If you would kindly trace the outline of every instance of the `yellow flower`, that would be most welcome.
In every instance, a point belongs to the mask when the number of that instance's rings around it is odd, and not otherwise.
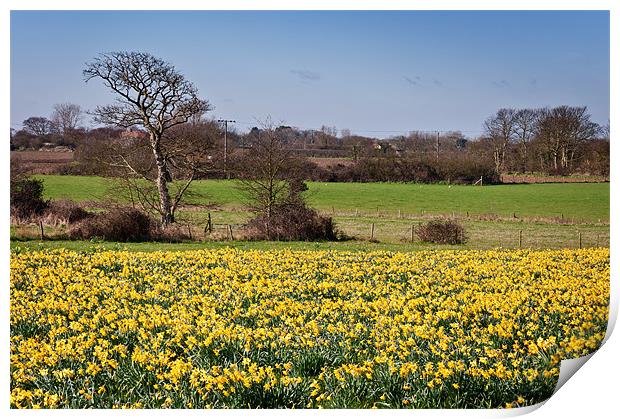
[[[117,408],[180,404],[193,407],[243,405],[248,394],[302,392],[311,407],[338,407],[359,394],[360,384],[385,402],[383,379],[399,383],[404,392],[426,393],[417,387],[459,390],[461,380],[478,380],[488,387],[480,402],[486,405],[497,386],[523,386],[526,391],[552,385],[559,372],[559,360],[585,355],[597,349],[606,332],[609,296],[609,249],[536,251],[520,250],[387,252],[307,251],[276,250],[252,251],[228,249],[148,253],[98,250],[86,253],[63,250],[11,252],[10,280],[10,353],[11,407],[92,407],[93,392],[108,395]],[[139,405],[112,391],[127,384],[116,380],[129,376],[155,377],[156,382]],[[538,366],[542,354],[551,360],[549,366]],[[510,406],[523,405],[526,400],[520,396]],[[77,387],[73,395],[65,389]]]

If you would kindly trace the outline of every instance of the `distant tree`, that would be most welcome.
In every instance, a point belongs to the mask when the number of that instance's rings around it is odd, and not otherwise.
[[[467,148],[467,145],[469,140],[461,136],[455,140],[455,145],[457,149],[462,150]]]
[[[36,149],[40,148],[44,141],[43,137],[37,136],[22,129],[13,133],[11,140],[12,149]]]
[[[488,118],[484,123],[484,130],[487,137],[493,145],[493,155],[496,171],[501,174],[504,169],[506,154],[510,142],[514,139],[516,126],[515,119],[515,109],[501,108],[495,115]]]
[[[289,195],[289,184],[291,163],[295,158],[286,146],[286,130],[273,129],[273,123],[269,120],[263,124],[263,129],[253,129],[247,139],[250,150],[245,159],[241,162],[237,171],[241,183],[240,187],[245,193],[252,208],[259,214],[265,216],[267,220],[271,218],[274,208],[286,200]]]
[[[65,136],[70,135],[78,126],[82,119],[82,111],[79,105],[68,103],[55,104],[51,119],[51,128],[58,133]]]
[[[211,109],[208,102],[199,98],[196,87],[184,77],[170,64],[145,52],[114,52],[107,54],[103,54],[89,63],[83,72],[86,81],[99,77],[108,88],[117,94],[117,104],[97,107],[94,113],[97,122],[128,128],[137,125],[143,127],[149,136],[148,143],[151,154],[151,161],[155,167],[155,177],[145,177],[156,185],[159,203],[158,209],[163,228],[174,222],[173,204],[167,184],[173,180],[170,167],[174,164],[165,145],[166,134],[174,127],[185,123]],[[123,162],[127,169],[140,173],[127,162]],[[181,190],[181,197],[188,188],[184,186]],[[186,184],[192,181],[191,177]]]
[[[115,161],[114,155],[119,149],[113,145],[120,140],[123,130],[119,127],[107,127],[100,127],[89,130],[87,134],[88,141],[81,141],[77,146],[74,153],[74,164],[75,174],[106,176],[114,176],[112,175],[126,176],[126,173],[115,173],[114,168],[111,164]]]
[[[610,140],[610,124],[609,119],[607,123],[607,124],[601,127],[601,134],[603,138],[604,139],[608,141]]]
[[[334,126],[329,126],[323,125],[320,131],[325,134],[332,137],[336,137],[338,132],[337,128]]]
[[[319,144],[324,148],[328,148],[328,147],[337,145],[338,141],[337,136],[338,131],[336,127],[331,127],[323,125],[320,130],[316,132],[317,137],[319,140]]]
[[[541,159],[548,161],[553,172],[560,173],[570,171],[575,161],[583,150],[584,144],[600,135],[601,129],[599,125],[591,121],[586,107],[577,107],[561,106],[551,109],[546,109],[542,112],[537,137],[542,146]]]
[[[528,153],[529,145],[534,138],[538,129],[539,119],[542,111],[535,109],[519,109],[514,115],[514,122],[515,140],[517,141],[520,159],[521,172],[527,171]]]
[[[578,168],[581,173],[604,176],[609,176],[610,166],[610,144],[608,139],[603,138],[601,139],[595,139],[587,142],[584,147]]]
[[[29,133],[38,136],[48,135],[51,131],[52,125],[51,121],[44,117],[30,117],[23,121],[22,125],[24,130]]]

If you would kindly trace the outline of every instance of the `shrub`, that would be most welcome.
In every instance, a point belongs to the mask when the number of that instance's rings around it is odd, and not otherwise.
[[[43,181],[23,176],[11,177],[10,188],[10,199],[11,215],[20,218],[29,218],[41,214],[48,205],[48,201],[43,199]]]
[[[464,228],[461,224],[454,220],[436,219],[438,220],[433,220],[419,227],[417,234],[421,241],[426,242],[444,244],[463,244],[467,239]]]
[[[449,183],[460,184],[473,184],[482,177],[484,184],[495,184],[500,183],[500,176],[496,171],[493,163],[483,158],[474,156],[470,153],[469,155],[458,155],[444,156],[439,165],[439,174],[441,178]]]
[[[261,240],[298,241],[338,240],[338,233],[331,217],[325,217],[318,214],[315,210],[308,207],[302,202],[293,202],[278,205],[272,209],[271,218],[264,214],[258,216],[247,223],[248,235],[248,239]]]
[[[379,158],[375,157],[371,158],[363,158],[350,165],[337,164],[323,169],[317,167],[317,170],[310,173],[309,178],[316,181],[361,182],[372,182],[376,181],[391,182],[412,182],[431,183],[440,181],[441,177],[433,166],[426,162],[410,158],[399,158],[391,156]]]
[[[94,214],[86,210],[74,201],[68,200],[54,200],[49,202],[48,206],[44,213],[45,223],[54,225],[59,224],[73,224],[83,220],[94,216]]]
[[[151,239],[155,241],[173,243],[181,242],[192,239],[189,234],[187,225],[176,224],[172,224],[163,229],[159,223],[153,223],[151,230]]]
[[[82,220],[76,223],[68,229],[67,234],[72,239],[84,240],[97,239],[101,240],[126,242],[131,241],[146,241],[151,240],[155,224],[149,215],[142,211],[132,208],[123,207],[119,208],[115,208]]]

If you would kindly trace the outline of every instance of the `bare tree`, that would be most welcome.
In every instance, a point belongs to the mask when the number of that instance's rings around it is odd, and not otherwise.
[[[264,128],[255,130],[248,138],[249,146],[249,152],[240,164],[238,172],[241,184],[241,188],[246,194],[254,210],[268,219],[272,216],[273,210],[278,204],[284,202],[289,195],[288,171],[292,166],[291,162],[294,158],[286,147],[286,130],[273,129],[273,124],[268,120],[263,124]]]
[[[608,118],[607,124],[601,127],[601,134],[603,138],[604,139],[608,141],[610,140],[610,122]]]
[[[76,130],[82,118],[82,111],[79,105],[68,103],[54,104],[54,110],[51,119],[52,126],[57,133],[64,135],[70,135],[75,130]]]
[[[504,168],[507,148],[509,144],[513,139],[515,134],[515,113],[514,109],[501,108],[494,116],[488,118],[484,123],[484,128],[485,134],[493,144],[493,156],[497,173],[501,174]]]
[[[334,147],[338,142],[337,135],[338,131],[335,126],[330,127],[330,126],[323,125],[319,131],[316,131],[317,138],[319,139],[319,143],[323,148]]]
[[[22,122],[24,130],[29,133],[34,135],[41,136],[49,134],[51,130],[52,126],[51,121],[44,117],[30,117]]]
[[[541,114],[541,111],[536,109],[519,109],[514,116],[514,124],[515,138],[518,143],[519,153],[521,160],[521,168],[522,172],[527,172],[528,152],[529,143],[534,139],[538,128],[539,118]]]
[[[554,172],[563,172],[570,169],[582,150],[584,143],[593,139],[600,133],[600,126],[591,121],[586,107],[577,107],[562,106],[551,109],[546,109],[541,118],[538,133],[538,140],[543,144],[543,151],[540,159],[548,159]]]
[[[295,135],[294,130],[282,126],[275,128],[269,119],[262,124],[263,128],[254,130],[247,136],[249,147],[243,158],[237,160],[238,167],[236,171],[239,179],[239,187],[245,195],[250,206],[256,217],[248,221],[247,226],[250,237],[272,240],[337,240],[337,232],[331,218],[322,216],[308,206],[302,192],[308,189],[304,181],[304,170],[305,158],[293,155],[294,143],[291,138]]]
[[[185,78],[170,64],[145,52],[114,52],[101,55],[86,66],[83,72],[86,81],[99,77],[108,88],[118,95],[116,104],[97,107],[94,113],[96,122],[124,127],[142,126],[148,134],[148,144],[151,154],[151,162],[155,167],[155,179],[145,178],[156,184],[159,201],[159,211],[163,228],[174,222],[173,207],[168,186],[173,179],[170,168],[174,163],[164,148],[165,136],[173,127],[183,124],[211,109],[209,103],[198,98],[197,88]],[[137,175],[141,172],[134,169],[127,160],[123,164]]]
[[[97,173],[115,177],[116,181],[115,187],[110,190],[110,201],[130,202],[133,207],[139,206],[146,212],[161,216],[161,209],[156,181],[157,177],[157,167],[154,161],[149,138],[143,131],[132,131],[133,136],[122,138],[117,130],[101,129],[97,134],[89,136],[89,141],[81,144],[76,151],[76,159],[85,171],[93,170]],[[171,176],[178,181],[168,184],[172,219],[176,220],[175,214],[181,203],[188,195],[197,196],[189,187],[194,180],[222,170],[221,151],[218,146],[218,141],[221,134],[217,123],[212,121],[182,123],[170,129],[162,139],[161,149],[165,156]]]

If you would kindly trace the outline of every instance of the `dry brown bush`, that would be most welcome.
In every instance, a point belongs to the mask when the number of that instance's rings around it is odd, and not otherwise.
[[[443,219],[436,219],[424,224],[417,229],[417,234],[421,241],[426,242],[442,244],[463,244],[467,239],[464,228],[460,223],[455,220]]]
[[[155,241],[175,243],[193,239],[195,237],[190,237],[188,231],[188,227],[180,224],[170,224],[167,228],[164,229],[163,230],[159,224],[153,224],[151,232],[151,240]]]
[[[71,225],[94,216],[94,214],[86,210],[76,202],[69,200],[54,200],[49,202],[48,206],[44,212],[41,221],[47,225],[53,225],[55,226],[60,224]]]
[[[70,239],[84,240],[97,239],[101,240],[125,242],[134,241],[147,241],[152,240],[155,223],[148,214],[139,210],[132,208],[115,208],[82,220],[70,226],[67,232]]]
[[[329,241],[338,240],[338,233],[331,217],[325,217],[320,215],[314,210],[301,203],[288,203],[275,206],[272,210],[271,218],[264,215],[260,215],[248,222],[246,237],[251,240],[307,241],[327,240]]]

